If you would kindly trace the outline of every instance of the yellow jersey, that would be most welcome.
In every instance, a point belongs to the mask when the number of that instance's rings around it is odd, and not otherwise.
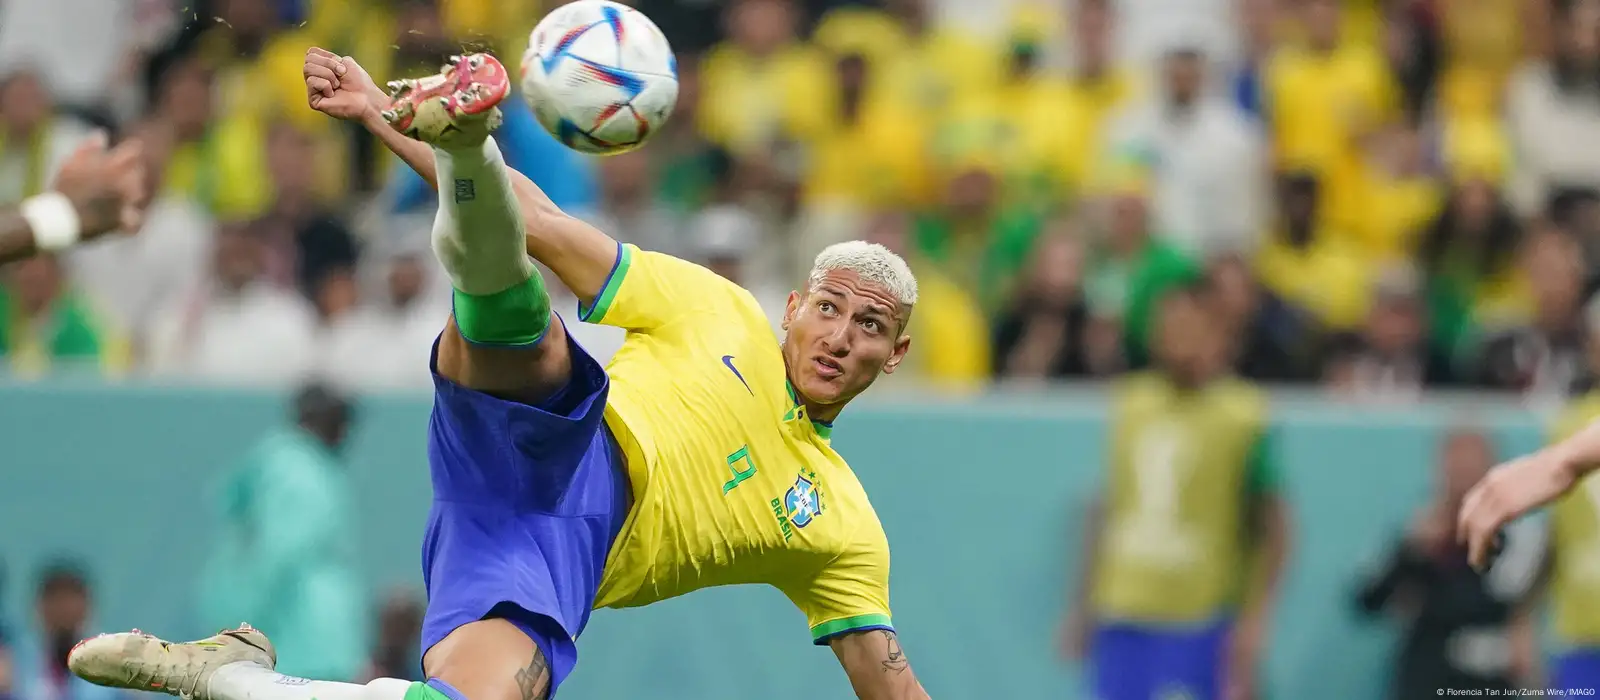
[[[1240,379],[1222,378],[1195,389],[1183,390],[1155,372],[1133,374],[1118,382],[1111,402],[1104,531],[1090,583],[1090,605],[1102,619],[1176,625],[1207,622],[1227,613],[1247,594],[1253,554],[1247,531],[1247,515],[1254,499],[1281,489],[1281,474],[1271,442],[1267,398],[1261,390]]]
[[[1553,553],[1550,583],[1551,611],[1557,638],[1567,645],[1590,646],[1600,643],[1600,480],[1592,476],[1583,479],[1578,486],[1556,501],[1550,512],[1551,544]],[[1557,421],[1551,435],[1552,441],[1562,440],[1581,430],[1600,415],[1600,394],[1591,394],[1573,402]]]
[[[860,483],[842,457],[829,444],[831,425],[810,419],[789,385],[779,344],[758,302],[745,290],[696,264],[623,245],[613,273],[591,306],[580,309],[580,320],[625,328],[626,339],[607,367],[612,386],[605,417],[625,456],[634,504],[608,556],[595,607],[638,607],[711,586],[762,583],[777,587],[805,614],[816,644],[844,632],[892,628],[888,600],[889,553],[886,535]]]

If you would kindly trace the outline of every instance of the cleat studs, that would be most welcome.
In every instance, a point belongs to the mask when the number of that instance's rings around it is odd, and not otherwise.
[[[482,54],[475,54],[469,57],[468,62],[470,67],[475,70],[481,68],[484,64],[484,59]]]
[[[390,109],[392,110],[384,110],[381,114],[382,118],[388,121],[394,121],[398,116],[396,110]]]

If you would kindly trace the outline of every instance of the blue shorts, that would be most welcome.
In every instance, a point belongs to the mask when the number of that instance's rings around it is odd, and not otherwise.
[[[551,694],[577,663],[575,640],[585,626],[596,598],[608,552],[628,513],[629,490],[623,456],[602,418],[610,382],[602,366],[568,336],[572,369],[570,384],[538,406],[503,400],[460,386],[437,374],[437,340],[433,352],[435,396],[429,431],[428,452],[434,497],[422,547],[423,576],[429,600],[420,641],[424,652],[462,625],[487,618],[505,618],[529,634],[546,658],[551,672]]]
[[[1100,625],[1093,633],[1090,652],[1095,700],[1146,700],[1165,697],[1182,697],[1188,700],[1220,700],[1223,696],[1223,669],[1225,646],[1231,626],[1228,619],[1196,627],[1165,627],[1127,623],[1111,623]]]
[[[1600,689],[1600,648],[1579,648],[1565,651],[1556,655],[1551,675],[1551,687],[1565,689],[1568,695],[1572,695],[1572,690],[1577,689],[1586,691]]]

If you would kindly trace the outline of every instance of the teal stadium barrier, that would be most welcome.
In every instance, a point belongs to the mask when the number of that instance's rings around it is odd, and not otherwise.
[[[1082,698],[1074,669],[1058,661],[1054,649],[1065,581],[1075,575],[1080,510],[1099,480],[1104,428],[1101,396],[1088,392],[1074,395],[1007,395],[960,402],[893,398],[847,411],[836,432],[835,445],[853,464],[883,520],[893,548],[892,600],[895,619],[915,668],[935,697],[966,699]],[[75,553],[90,563],[98,586],[98,626],[107,629],[141,628],[165,635],[194,635],[187,607],[204,551],[210,477],[284,417],[282,395],[64,384],[0,385],[0,549],[14,574],[6,609],[16,628],[28,623],[26,571],[54,553]],[[1309,700],[1380,697],[1393,631],[1352,616],[1349,590],[1360,566],[1425,496],[1437,435],[1460,417],[1447,407],[1361,409],[1280,401],[1281,444],[1297,520],[1297,548],[1277,618],[1269,666],[1271,696]],[[583,662],[562,697],[584,699],[804,700],[850,697],[830,652],[810,645],[804,620],[776,590],[745,587],[705,591],[647,609],[597,612],[582,642]],[[429,496],[424,453],[425,396],[365,398],[349,454],[360,497],[364,565],[375,588],[418,579],[418,546]],[[1506,452],[1531,448],[1539,438],[1536,419],[1514,409],[1481,414]]]

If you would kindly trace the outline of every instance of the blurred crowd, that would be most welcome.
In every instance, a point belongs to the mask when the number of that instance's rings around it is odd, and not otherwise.
[[[701,262],[751,289],[775,317],[815,251],[835,240],[869,237],[906,254],[923,284],[908,381],[967,388],[993,381],[1101,377],[1145,365],[1152,303],[1170,286],[1205,281],[1230,332],[1235,369],[1251,379],[1320,384],[1347,395],[1404,399],[1430,386],[1517,391],[1535,400],[1561,398],[1600,374],[1600,304],[1590,303],[1600,275],[1600,0],[1070,0],[994,3],[992,28],[948,18],[964,4],[887,0],[872,4],[819,0],[640,0],[634,3],[664,27],[680,56],[682,92],[676,114],[642,151],[596,161],[565,151],[512,99],[498,140],[508,159],[567,207],[620,239]],[[426,246],[432,194],[365,134],[306,109],[299,64],[310,44],[352,55],[381,80],[434,70],[442,57],[469,47],[517,57],[542,6],[532,0],[63,0],[0,5],[0,204],[46,188],[55,165],[88,128],[143,137],[162,192],[142,234],[7,269],[0,311],[0,356],[17,376],[79,371],[230,383],[280,383],[318,374],[359,388],[426,385],[425,355],[449,303]],[[611,329],[580,327],[575,335],[604,357],[621,341]]]

